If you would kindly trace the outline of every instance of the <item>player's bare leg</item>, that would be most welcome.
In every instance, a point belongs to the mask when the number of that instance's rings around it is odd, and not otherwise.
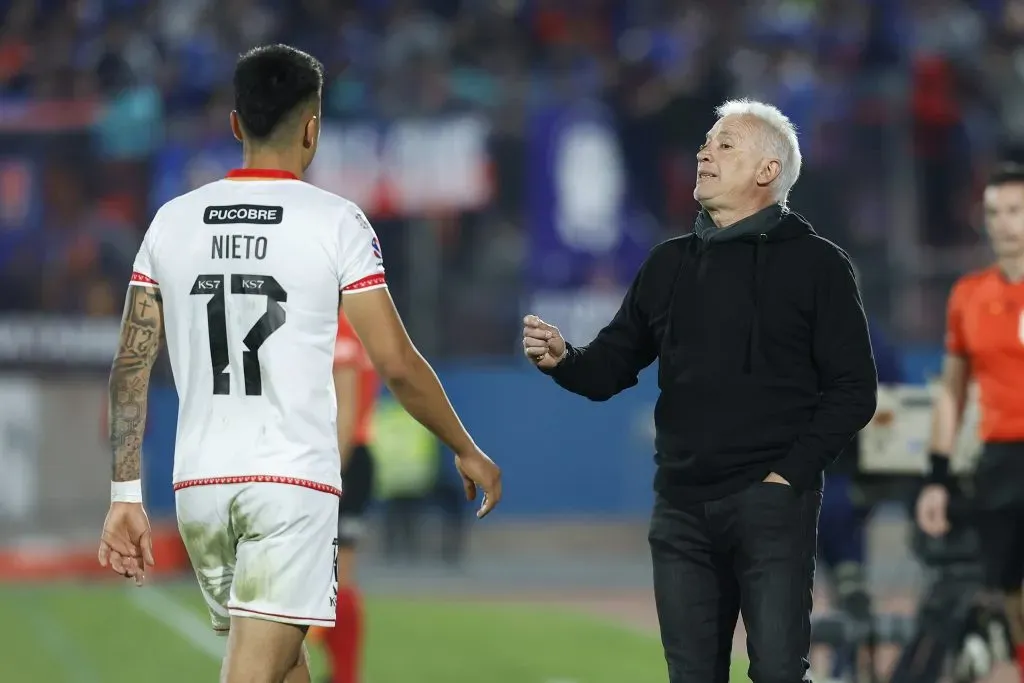
[[[311,683],[311,675],[308,664],[308,651],[304,642],[300,649],[298,662],[285,677],[283,683]]]
[[[226,656],[222,668],[220,683],[308,683],[310,679],[303,646],[307,627],[252,618],[244,618],[232,616]]]

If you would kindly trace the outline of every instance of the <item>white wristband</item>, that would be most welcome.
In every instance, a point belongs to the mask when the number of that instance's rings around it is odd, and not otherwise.
[[[134,503],[142,503],[142,492],[141,479],[121,482],[111,481],[111,502]]]

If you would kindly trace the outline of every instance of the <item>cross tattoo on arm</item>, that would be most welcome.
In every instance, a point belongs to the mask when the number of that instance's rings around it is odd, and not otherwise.
[[[163,313],[162,300],[158,289],[150,286],[129,286],[121,326],[119,346],[110,372],[108,418],[109,436],[112,452],[112,480],[117,481],[131,481],[141,478],[141,448],[145,427],[148,402],[149,379],[159,351],[163,327]]]

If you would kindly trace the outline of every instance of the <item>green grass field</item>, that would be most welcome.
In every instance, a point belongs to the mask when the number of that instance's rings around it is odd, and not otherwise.
[[[663,683],[667,678],[658,639],[589,616],[537,606],[376,598],[367,601],[368,626],[366,664],[366,683],[562,683]],[[110,586],[8,586],[0,588],[0,681],[35,683],[197,683],[216,682],[223,639],[213,636],[207,627],[206,611],[196,590],[190,586],[174,584],[138,589]],[[323,674],[322,657],[313,648],[315,674]]]

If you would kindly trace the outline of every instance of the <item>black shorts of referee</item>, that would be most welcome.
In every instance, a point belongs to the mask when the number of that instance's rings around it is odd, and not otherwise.
[[[1024,442],[990,442],[985,444],[974,475],[974,512],[988,588],[1008,593],[1020,592],[1024,583]]]
[[[366,445],[353,446],[348,462],[342,471],[342,482],[343,490],[339,505],[339,521],[338,542],[340,548],[353,548],[365,533],[365,516],[371,502],[374,483],[374,462],[370,451]]]

